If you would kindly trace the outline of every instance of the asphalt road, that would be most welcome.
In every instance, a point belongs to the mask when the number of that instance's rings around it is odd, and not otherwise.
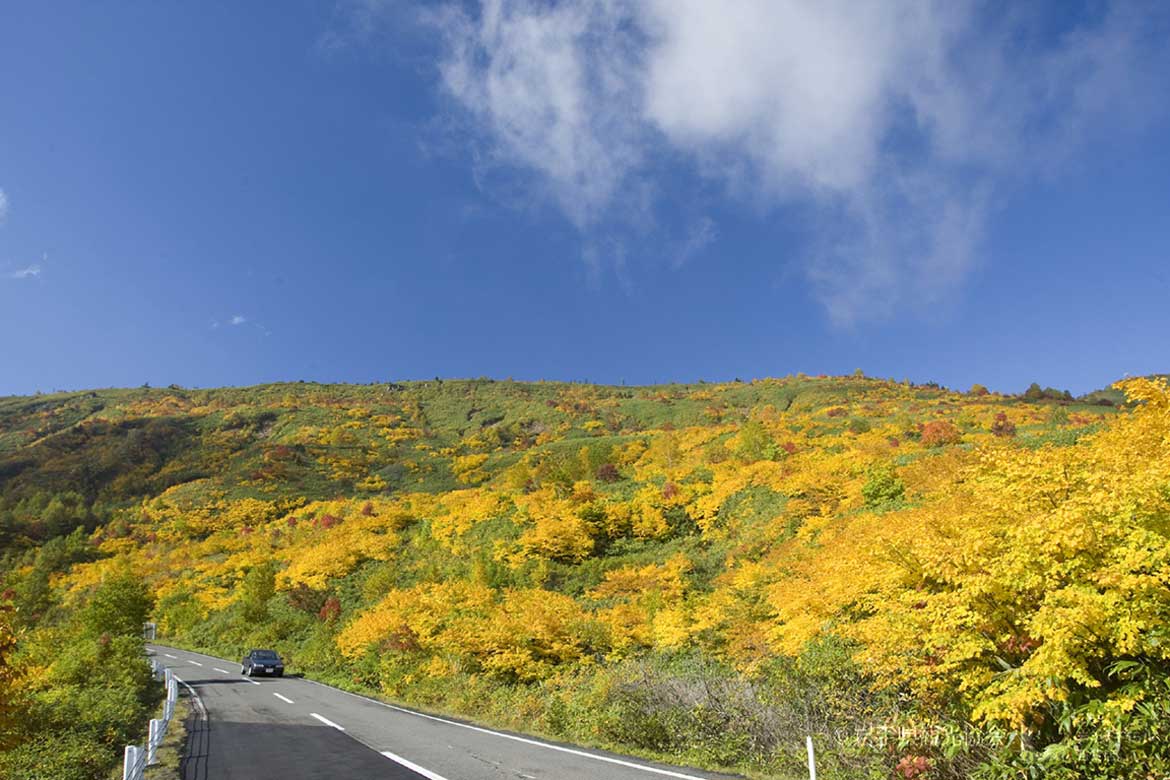
[[[318,778],[388,780],[656,780],[663,778],[706,780],[727,776],[668,766],[489,729],[404,709],[300,678],[246,678],[240,674],[240,663],[158,645],[148,648],[161,664],[174,670],[177,677],[197,694],[205,714],[192,724],[189,750],[182,767],[182,780],[314,780]]]

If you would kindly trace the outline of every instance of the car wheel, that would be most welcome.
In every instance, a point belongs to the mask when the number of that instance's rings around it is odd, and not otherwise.
[[[275,672],[275,674],[276,677],[283,677],[283,671],[279,671]]]

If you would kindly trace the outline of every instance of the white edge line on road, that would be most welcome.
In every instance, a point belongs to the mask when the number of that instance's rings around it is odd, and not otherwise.
[[[206,718],[206,710],[200,696],[198,694],[189,684],[184,681],[176,674],[173,678],[187,688],[195,703],[201,718],[205,720]]]
[[[430,780],[448,780],[444,777],[424,768],[416,764],[389,751],[379,751],[383,756]]]
[[[230,672],[221,668],[217,667],[213,667],[214,670],[223,674],[230,674]]]
[[[426,719],[542,748],[638,770],[657,775],[685,780],[708,780],[708,778],[641,764],[616,758],[518,736],[418,712],[381,701],[306,678],[299,678],[304,682],[367,701],[396,711]],[[215,657],[193,651],[184,651],[210,658]],[[253,680],[247,680],[255,684],[261,684]]]
[[[346,730],[343,727],[316,713],[310,713],[311,717],[315,718],[326,725],[343,732]]]
[[[194,665],[202,667],[203,665],[202,663],[192,660],[188,662]]]
[[[287,697],[278,692],[274,692],[274,696],[289,704],[294,704],[295,702]]]
[[[621,766],[663,776],[688,780],[708,780],[698,776],[645,765],[612,757],[557,745],[459,722],[411,710],[327,685],[305,678],[301,678],[306,682],[323,687],[407,714],[434,721],[538,747]]]
[[[241,675],[241,679],[252,684],[256,685],[260,685],[261,683],[248,677]]]

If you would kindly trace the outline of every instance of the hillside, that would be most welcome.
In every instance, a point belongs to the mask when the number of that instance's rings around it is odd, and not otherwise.
[[[1131,404],[1006,397],[856,377],[797,377],[741,383],[624,387],[480,380],[367,385],[278,384],[249,388],[108,390],[0,399],[0,535],[6,591],[28,655],[45,644],[99,584],[130,569],[146,576],[161,633],[175,642],[232,656],[245,646],[275,646],[302,672],[407,702],[562,738],[771,776],[799,776],[804,733],[821,743],[825,777],[961,777],[1042,760],[1041,750],[1104,727],[1106,715],[1158,697],[1138,685],[1165,679],[1165,654],[1152,632],[1170,613],[1166,597],[1170,420],[1165,385],[1139,379],[1125,386]],[[896,744],[874,737],[909,725],[918,736]],[[28,688],[51,689],[45,670],[30,669]]]
[[[280,384],[247,388],[207,390],[162,389],[104,390],[0,399],[0,531],[8,546],[44,539],[112,517],[115,510],[182,485],[184,496],[207,490],[227,499],[254,498],[283,502],[408,491],[437,493],[466,487],[467,456],[487,455],[479,470],[496,475],[524,457],[557,458],[578,439],[595,453],[673,428],[712,428],[726,438],[737,424],[764,413],[810,415],[837,405],[860,405],[847,416],[829,417],[801,434],[816,439],[873,422],[906,427],[922,421],[926,403],[967,403],[971,400],[930,387],[910,387],[871,380],[808,378],[719,385],[679,385],[639,388],[478,380],[369,385]],[[1041,414],[1024,433],[1049,437],[1052,428]],[[1096,415],[1110,410],[1092,403],[1064,406],[1074,413]],[[1014,402],[1011,398],[983,397],[980,412]],[[65,510],[42,511],[52,497],[62,498]],[[975,431],[974,419],[962,424]]]

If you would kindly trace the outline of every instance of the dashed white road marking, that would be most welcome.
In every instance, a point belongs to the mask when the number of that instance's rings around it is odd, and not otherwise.
[[[304,681],[340,693],[400,712],[421,718],[533,746],[597,761],[617,765],[652,774],[684,780],[705,780],[699,776],[647,765],[564,746],[547,743],[517,735],[500,732],[423,713],[401,707],[337,688],[312,680],[305,679]]]
[[[203,665],[202,663],[195,661],[192,660],[188,662],[194,665],[202,667]]]
[[[389,751],[380,751],[382,755],[416,773],[430,780],[448,780],[444,777],[424,768],[416,764]]]
[[[164,653],[165,656],[169,658],[176,659],[177,659],[177,656],[168,653]]]
[[[344,732],[345,730],[343,727],[316,713],[310,713],[311,717],[315,718],[326,725],[336,729]]]
[[[252,684],[256,685],[260,685],[261,684],[257,681],[245,676],[241,676],[241,679]]]
[[[223,674],[229,674],[231,673],[227,670],[217,667],[213,667],[214,670]]]
[[[274,692],[274,696],[289,704],[294,704],[295,702],[278,692]]]
[[[394,705],[365,696],[347,691],[312,680],[305,679],[302,681],[339,693],[356,698],[393,710],[425,719],[545,749],[634,769],[651,774],[685,780],[706,780],[699,776],[647,765],[564,746],[551,744],[513,734],[504,733],[419,712]],[[253,684],[260,685],[257,681],[242,677]],[[344,728],[326,722],[344,732]],[[320,720],[325,721],[321,716],[311,713]]]

